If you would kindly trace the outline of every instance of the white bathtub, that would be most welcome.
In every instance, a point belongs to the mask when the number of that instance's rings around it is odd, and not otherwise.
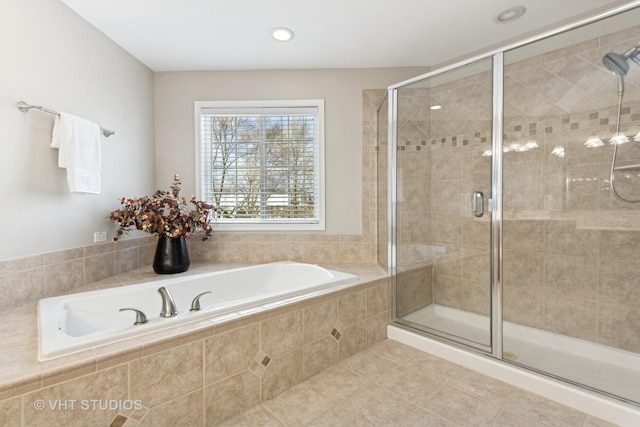
[[[296,297],[319,289],[332,287],[357,279],[354,275],[326,269],[316,265],[291,262],[278,262],[267,264],[199,274],[187,275],[133,285],[43,299],[38,302],[39,360],[45,360],[101,345],[198,320],[202,320],[246,309]],[[159,287],[165,287],[173,297],[179,313],[171,318],[160,317],[162,298],[158,292]],[[120,308],[135,308],[145,313],[148,319],[147,324],[133,325],[137,315],[132,311],[119,312]],[[192,301],[197,295],[208,291],[213,292],[200,297],[201,311],[190,311]]]

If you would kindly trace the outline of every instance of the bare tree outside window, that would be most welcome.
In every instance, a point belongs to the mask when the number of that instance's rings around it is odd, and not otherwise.
[[[317,117],[311,113],[238,114],[203,112],[201,116],[202,132],[201,150],[203,198],[218,207],[219,221],[318,221],[318,164]]]

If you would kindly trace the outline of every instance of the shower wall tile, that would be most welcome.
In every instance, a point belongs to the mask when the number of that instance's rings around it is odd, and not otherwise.
[[[523,288],[507,285],[505,280],[505,285],[503,289],[503,312],[504,320],[540,329],[545,329],[544,314],[544,295],[542,291]]]
[[[503,273],[504,283],[510,287],[521,288],[542,292],[544,285],[543,276],[544,264],[543,260],[544,254],[540,252],[529,252],[509,251],[504,253],[503,262]]]
[[[410,243],[439,242],[436,238],[431,235],[431,217],[430,212],[399,212],[397,215],[397,225],[398,243]]]
[[[595,163],[591,165],[579,165],[567,168],[565,176],[567,184],[566,191],[570,196],[565,198],[566,208],[570,210],[588,210],[595,211],[598,207],[598,198],[593,196],[598,194],[600,184],[596,180],[598,167]]]
[[[463,260],[459,253],[454,256],[450,255],[444,258],[439,258],[434,260],[433,264],[434,274],[455,277],[462,277]]]
[[[398,197],[397,212],[428,212],[431,207],[431,181],[411,180],[403,180],[399,186],[397,197]]]
[[[539,174],[528,174],[512,172],[510,174],[505,171],[503,186],[503,209],[506,211],[534,211],[541,208],[541,188],[539,180]],[[517,165],[518,170],[521,165]]]
[[[464,218],[462,223],[463,227],[462,234],[463,232],[463,246],[465,249],[470,248],[479,249],[489,251],[490,249],[490,224],[488,216],[481,218]],[[485,200],[487,200],[487,196],[485,192]],[[485,207],[485,213],[487,210],[485,205]]]
[[[599,253],[601,258],[608,260],[614,258],[634,261],[638,261],[637,249],[640,244],[640,230],[622,230],[618,231],[610,230],[600,230],[599,239]]]
[[[447,180],[443,181],[431,181],[431,204],[430,209],[432,213],[447,213],[459,215],[463,212],[463,202],[468,199],[462,194],[461,184],[460,180]],[[466,206],[470,206],[469,202]]]
[[[459,308],[461,302],[462,288],[462,279],[448,276],[434,275],[434,300],[435,304],[442,305],[455,308]]]
[[[542,252],[544,244],[544,221],[517,220],[505,219],[503,223],[504,243],[504,249],[505,253],[510,251],[529,252]]]
[[[608,304],[604,303],[600,305],[599,316],[599,321],[600,335],[599,342],[606,345],[636,353],[640,353],[640,334],[637,333],[640,328],[640,308],[636,305]]]
[[[599,214],[595,222],[594,228],[597,228],[613,230],[634,230],[636,224],[640,224],[640,212],[626,211],[599,211]]]
[[[463,169],[462,173],[463,183],[463,191],[470,192],[476,190],[480,190],[488,192],[490,184],[491,170],[491,157],[483,155],[484,150],[480,150],[478,145],[463,145]],[[486,149],[489,150],[488,143]]]
[[[432,155],[430,150],[422,150],[418,153],[411,151],[399,151],[397,161],[398,167],[397,171],[398,179],[404,182],[414,180],[420,182],[426,182],[431,180],[431,169],[432,171],[431,159]]]
[[[463,278],[471,281],[483,283],[488,285],[490,282],[490,268],[487,267],[490,265],[490,254],[488,248],[484,250],[468,249],[463,250]]]
[[[402,317],[419,309],[425,307],[433,302],[433,286],[432,288],[433,267],[431,265],[424,267],[420,267],[406,271],[399,272],[396,276],[396,312],[398,317]]]
[[[544,235],[545,241],[544,252],[554,254],[563,254],[585,256],[595,259],[598,246],[598,231],[591,229],[578,229],[577,222],[572,220],[558,221],[551,220],[544,223]]]
[[[611,303],[624,304],[636,306],[640,300],[640,276],[638,273],[640,270],[640,262],[635,260],[612,258],[607,257],[605,262],[599,263],[599,275],[598,279],[599,285],[599,301],[606,303]]]
[[[430,224],[431,228],[431,241],[438,244],[445,244],[448,248],[447,252],[458,250],[462,245],[462,218],[456,215],[448,215],[433,213],[431,216],[431,220]]]
[[[572,132],[560,132],[555,138],[555,134],[550,134],[545,137],[546,147],[549,153],[555,145],[563,145],[565,152],[565,156],[562,160],[562,164],[565,166],[571,177],[582,178],[596,178],[598,173],[597,168],[599,157],[604,153],[597,150],[589,149],[584,146],[584,142],[597,130],[597,125],[585,125],[583,130],[582,128]],[[578,166],[588,166],[588,169],[579,169]],[[551,157],[558,159],[555,155]]]
[[[490,316],[491,299],[490,284],[488,281],[484,282],[478,282],[467,280],[462,280],[461,284],[460,301],[460,309],[466,311],[486,316]]]
[[[461,147],[447,147],[447,149],[433,150],[431,152],[431,161],[432,165],[431,176],[431,181],[456,180],[462,179],[462,151]]]
[[[563,295],[563,296],[597,301],[598,286],[597,277],[597,266],[592,257],[557,254],[546,255],[544,264],[545,278],[545,291],[549,291]]]
[[[505,68],[505,145],[535,140],[539,148],[523,152],[504,152],[503,180],[504,234],[504,311],[505,319],[526,325],[625,348],[630,348],[628,331],[634,320],[633,310],[640,305],[638,274],[640,263],[636,249],[640,244],[640,205],[624,203],[615,198],[608,187],[613,147],[606,143],[615,129],[617,80],[602,68],[601,57],[607,51],[623,51],[637,41],[640,31],[637,27],[509,64]],[[405,191],[408,197],[425,197],[421,200],[403,200],[403,211],[398,217],[399,265],[408,268],[412,263],[428,260],[431,252],[421,253],[416,247],[442,244],[446,246],[446,258],[432,260],[435,303],[478,311],[473,295],[481,295],[482,287],[476,285],[486,282],[490,266],[487,260],[490,239],[488,218],[477,220],[471,216],[471,193],[477,189],[489,194],[490,156],[481,155],[490,148],[489,109],[479,100],[490,92],[482,80],[486,73],[480,74],[420,91],[413,89],[402,113],[408,121],[416,114],[405,139],[398,142],[399,181],[431,183],[429,194]],[[630,73],[626,77],[627,89],[621,117],[621,127],[631,136],[640,131],[640,72]],[[634,171],[616,173],[616,189],[627,197],[640,198],[640,176]],[[425,101],[434,102],[446,98],[458,106],[444,118],[421,111]],[[640,144],[624,144],[618,149],[618,165],[640,163]],[[584,147],[584,141],[595,133],[606,144],[596,149]],[[426,221],[424,212],[410,209],[428,201],[432,204]],[[618,318],[603,310],[619,306]],[[556,147],[564,149],[563,157],[551,153]],[[426,135],[426,144],[410,135]],[[619,328],[603,328],[614,324],[615,317]],[[419,168],[423,161],[429,170]]]
[[[560,293],[545,290],[544,307],[544,329],[553,332],[585,340],[597,342],[598,336],[598,331],[597,318],[593,315],[597,310],[597,304],[595,301],[569,297]]]

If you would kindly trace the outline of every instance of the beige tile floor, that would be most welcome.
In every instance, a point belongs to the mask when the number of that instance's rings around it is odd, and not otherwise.
[[[249,409],[236,417],[223,421],[220,425],[232,427],[248,426],[325,426],[329,427],[350,426],[414,426],[418,427],[499,426],[531,427],[536,426],[559,426],[604,427],[613,425],[568,407],[391,340],[385,340],[360,353],[341,362],[272,399]]]

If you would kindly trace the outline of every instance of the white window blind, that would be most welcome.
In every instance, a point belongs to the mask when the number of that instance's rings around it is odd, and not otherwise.
[[[264,224],[263,228],[269,229],[269,225],[297,225],[296,229],[324,229],[323,206],[323,180],[322,101],[265,101],[238,103],[202,102],[196,103],[196,114],[199,118],[199,129],[200,197],[217,207],[217,223],[224,224],[251,225]]]

